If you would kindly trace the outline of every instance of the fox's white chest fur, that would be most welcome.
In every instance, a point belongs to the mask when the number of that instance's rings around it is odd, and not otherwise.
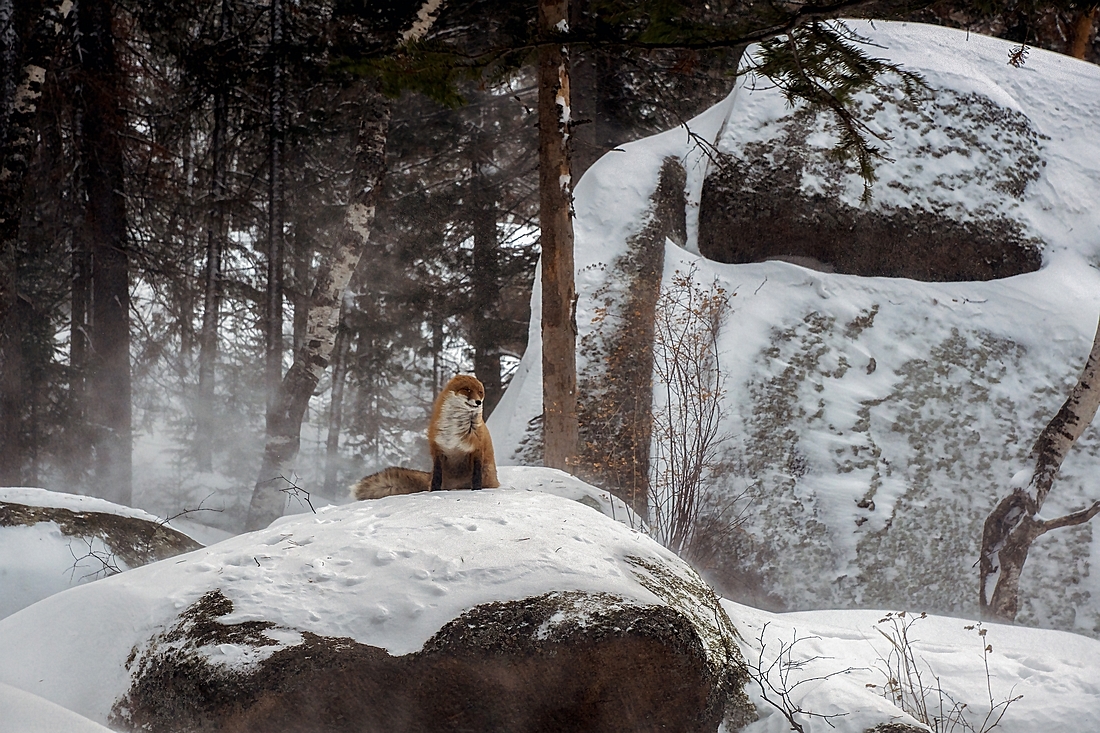
[[[481,421],[481,405],[473,405],[464,397],[454,392],[445,399],[441,409],[435,435],[435,441],[438,447],[447,454],[461,453],[466,454],[474,450],[473,439],[477,426]]]

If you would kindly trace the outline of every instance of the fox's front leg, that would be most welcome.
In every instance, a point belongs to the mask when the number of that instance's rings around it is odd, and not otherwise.
[[[471,489],[478,490],[482,488],[483,474],[483,465],[481,460],[475,458],[473,462],[473,467],[471,485]]]
[[[429,491],[437,491],[442,489],[442,461],[440,457],[436,457],[433,462],[433,469]]]

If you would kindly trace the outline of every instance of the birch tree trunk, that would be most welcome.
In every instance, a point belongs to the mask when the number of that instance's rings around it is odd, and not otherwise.
[[[266,444],[261,468],[254,488],[245,530],[261,529],[282,514],[285,498],[282,490],[288,485],[281,479],[291,479],[293,464],[300,446],[301,423],[310,398],[324,371],[328,368],[335,344],[340,306],[343,294],[366,245],[385,168],[384,152],[390,117],[389,104],[379,95],[361,122],[354,154],[354,168],[341,233],[329,256],[320,264],[315,285],[311,295],[304,342],[295,355],[294,361],[281,383],[272,408],[268,410],[266,424]]]
[[[980,607],[983,618],[1006,622],[1014,621],[1019,607],[1019,580],[1032,543],[1049,530],[1085,523],[1100,513],[1100,500],[1080,510],[1058,518],[1041,519],[1040,512],[1061,466],[1070,449],[1092,421],[1100,404],[1100,323],[1096,335],[1084,369],[1069,397],[1038,438],[1031,451],[1034,467],[1028,485],[1015,488],[997,504],[984,523],[979,565],[980,575]]]
[[[79,84],[80,127],[78,147],[85,204],[83,231],[87,238],[91,269],[89,329],[88,337],[87,404],[94,459],[94,490],[97,495],[123,505],[131,503],[132,451],[131,398],[127,221],[124,191],[124,163],[121,136],[124,128],[121,104],[122,83],[113,37],[113,4],[108,0],[80,0],[77,9]]]
[[[265,527],[281,515],[285,505],[284,489],[300,447],[301,423],[311,397],[332,356],[339,326],[340,309],[344,293],[367,243],[385,170],[385,148],[390,122],[390,103],[376,90],[360,124],[354,151],[348,201],[340,234],[329,255],[319,265],[314,288],[310,296],[303,343],[296,349],[294,362],[281,382],[273,403],[267,412],[265,450],[246,521],[246,531]],[[442,8],[443,0],[422,0],[411,26],[401,36],[400,43],[417,42],[428,32]]]
[[[224,82],[214,92],[213,112],[214,118],[210,146],[212,164],[210,190],[210,208],[207,218],[207,240],[204,276],[204,309],[199,341],[198,389],[196,419],[195,451],[197,468],[201,471],[211,471],[215,436],[214,417],[216,413],[215,390],[219,334],[222,260],[226,237],[227,174],[228,92]],[[231,10],[229,0],[222,0],[219,24],[219,37],[223,42],[229,35],[231,23]]]
[[[538,10],[539,31],[544,43],[538,51],[538,90],[541,257],[542,269],[542,342],[544,465],[566,471],[575,461],[578,449],[578,424],[576,402],[576,340],[573,229],[571,214],[572,190],[570,146],[569,50],[563,45],[545,42],[568,30],[569,0],[540,0]]]

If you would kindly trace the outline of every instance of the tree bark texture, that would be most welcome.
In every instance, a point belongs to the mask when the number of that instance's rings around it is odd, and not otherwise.
[[[282,374],[283,340],[283,276],[284,224],[284,189],[285,183],[283,165],[285,141],[285,90],[283,44],[284,0],[272,0],[270,10],[272,71],[269,113],[268,227],[267,254],[265,326],[265,367],[268,408],[273,405]]]
[[[555,43],[543,43],[538,51],[538,90],[541,257],[542,271],[542,344],[544,464],[549,467],[567,470],[575,461],[578,449],[576,354],[575,292],[574,273],[570,139],[569,49]],[[539,27],[541,36],[547,40],[568,29],[569,9],[567,0],[539,0]]]
[[[124,163],[121,136],[124,127],[120,101],[122,87],[113,36],[113,7],[110,0],[80,0],[77,9],[80,114],[79,153],[85,204],[83,231],[87,238],[91,271],[87,382],[87,404],[93,450],[95,494],[119,504],[131,503],[131,405],[128,260],[127,225],[124,193]]]
[[[337,486],[340,460],[339,453],[339,440],[343,424],[343,401],[351,334],[341,320],[337,334],[334,349],[332,383],[328,431],[326,441],[326,458],[324,482],[324,492],[331,497],[336,497],[338,490]]]
[[[210,207],[207,219],[207,239],[204,275],[204,308],[199,340],[199,365],[195,444],[196,466],[201,471],[211,471],[215,436],[215,416],[217,408],[215,394],[220,315],[222,261],[227,233],[226,224],[228,156],[227,144],[228,124],[228,90],[222,85],[214,91],[213,110],[213,127],[210,144],[211,160]],[[222,1],[218,36],[224,41],[228,36],[231,28],[231,11],[228,0]]]
[[[1084,60],[1095,22],[1100,12],[1100,8],[1088,8],[1081,10],[1075,21],[1067,54],[1078,59]]]
[[[282,514],[285,500],[283,493],[300,446],[301,423],[310,398],[324,372],[328,368],[335,344],[341,300],[351,276],[364,250],[373,222],[378,195],[385,169],[385,146],[390,117],[388,102],[379,96],[361,121],[356,144],[350,192],[340,236],[328,256],[321,262],[310,299],[305,338],[280,386],[274,405],[267,413],[265,449],[262,464],[252,497],[246,525],[247,530],[262,528]]]
[[[1031,451],[1034,468],[1028,486],[1015,488],[997,504],[984,523],[979,565],[980,575],[980,607],[983,618],[1007,622],[1014,621],[1019,606],[1019,580],[1033,541],[1050,530],[1085,523],[1100,511],[1100,501],[1079,511],[1053,519],[1042,519],[1039,515],[1059,470],[1070,449],[1092,421],[1100,404],[1100,323],[1084,369],[1069,397],[1038,438]]]
[[[20,427],[26,408],[27,390],[23,352],[29,304],[20,298],[16,273],[23,199],[28,169],[39,140],[36,124],[43,85],[55,51],[57,36],[72,7],[71,0],[39,2],[20,0],[0,0],[0,485],[20,485],[22,469],[28,459]]]

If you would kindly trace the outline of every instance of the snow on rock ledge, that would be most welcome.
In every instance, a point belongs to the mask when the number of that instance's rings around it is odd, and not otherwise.
[[[0,622],[0,679],[117,729],[185,731],[213,728],[240,730],[296,729],[413,731],[438,730],[714,731],[724,714],[739,724],[754,713],[743,691],[744,669],[729,620],[708,587],[677,557],[636,531],[568,498],[504,489],[473,492],[437,492],[358,503],[282,520],[272,527],[57,595]]]
[[[147,513],[100,499],[31,488],[0,488],[0,619],[47,597],[75,585],[196,549],[201,545]]]

